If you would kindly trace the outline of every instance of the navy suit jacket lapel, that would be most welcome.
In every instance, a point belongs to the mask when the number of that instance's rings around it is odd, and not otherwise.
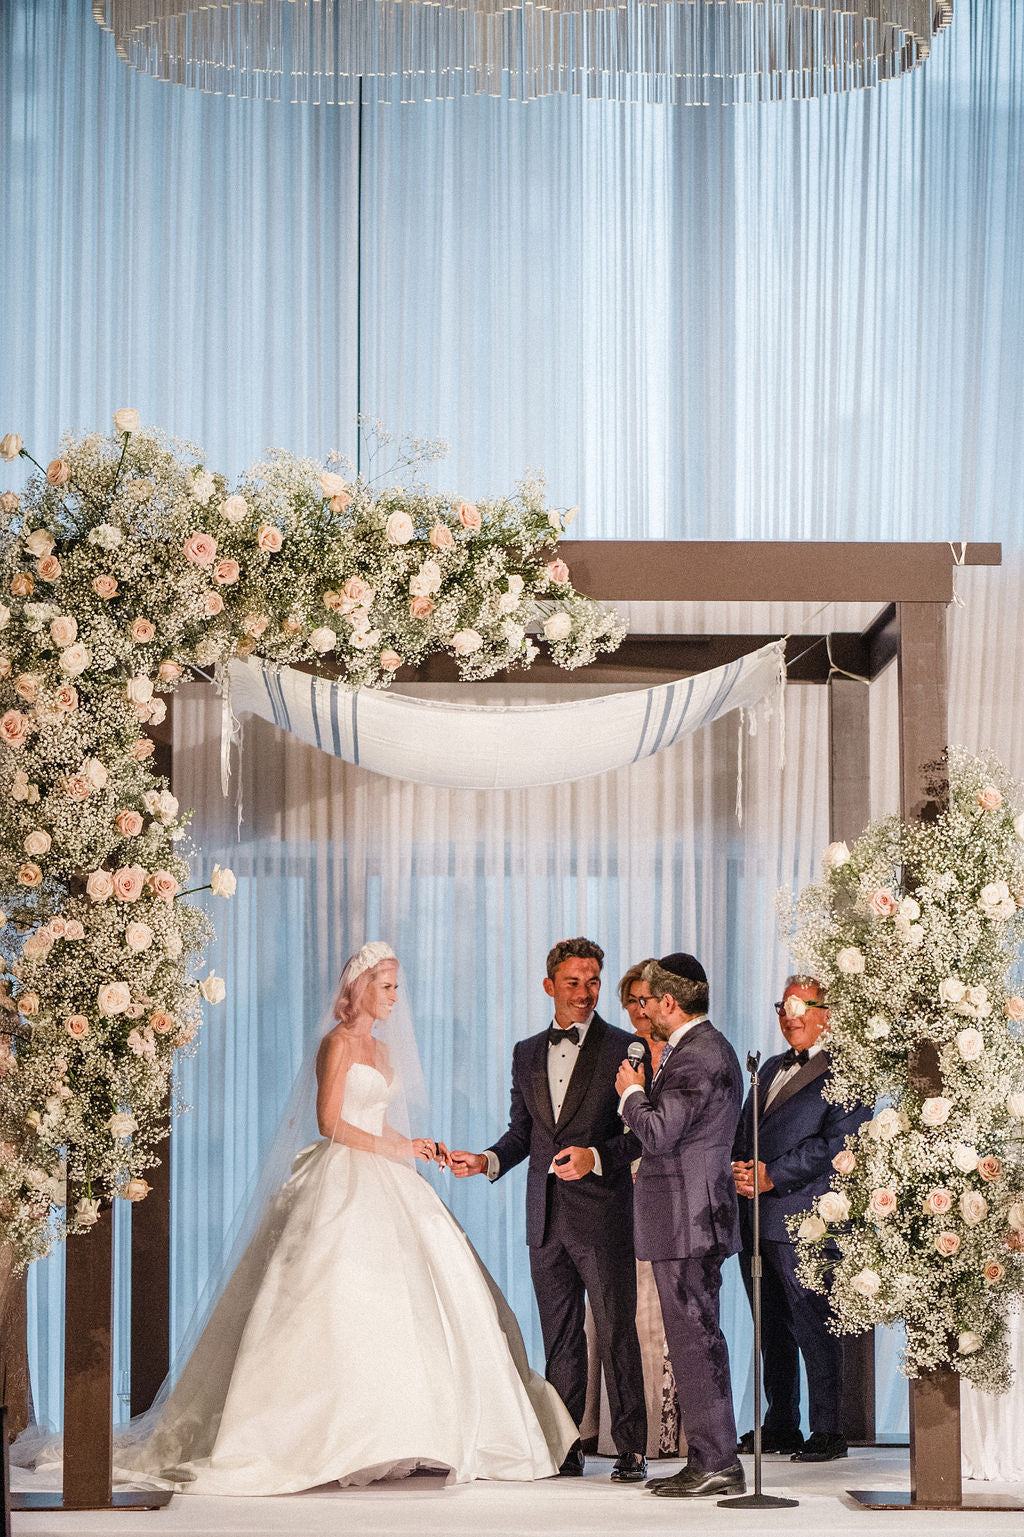
[[[547,1129],[553,1136],[555,1128],[547,1066],[548,1054],[548,1037],[546,1031],[535,1038],[531,1067],[532,1095],[534,1103],[534,1115]]]
[[[607,1029],[606,1023],[595,1014],[591,1021],[579,1050],[567,1088],[557,1125],[560,1129],[569,1123],[582,1104],[593,1077],[601,1044]],[[546,1063],[545,1059],[545,1081],[546,1077]]]
[[[766,1118],[774,1115],[777,1110],[797,1093],[809,1084],[829,1071],[830,1064],[826,1053],[822,1050],[801,1066],[797,1072],[786,1082],[764,1112]]]

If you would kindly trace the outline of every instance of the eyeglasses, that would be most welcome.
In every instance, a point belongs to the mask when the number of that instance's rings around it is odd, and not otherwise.
[[[639,1006],[641,1009],[645,1006],[647,1002],[653,1001],[653,995],[648,995],[644,997],[630,997],[626,1002],[626,1008],[629,1009]]]
[[[805,1011],[812,1009],[827,1009],[828,1005],[820,1002],[806,1001],[804,1004]],[[786,1014],[786,1006],[784,1001],[777,1001],[774,1005],[775,1012],[781,1016]]]

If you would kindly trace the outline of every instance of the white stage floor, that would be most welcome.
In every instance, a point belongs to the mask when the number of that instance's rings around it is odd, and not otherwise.
[[[770,1511],[729,1511],[711,1502],[660,1501],[638,1489],[609,1483],[610,1459],[591,1458],[584,1480],[553,1479],[531,1484],[478,1483],[447,1488],[437,1479],[422,1474],[405,1482],[359,1490],[326,1489],[296,1496],[250,1500],[177,1496],[166,1509],[148,1513],[23,1512],[12,1516],[13,1537],[203,1537],[235,1533],[258,1537],[291,1532],[307,1537],[529,1537],[644,1537],[648,1534],[734,1534],[738,1537],[767,1533],[906,1533],[908,1537],[969,1533],[974,1537],[1024,1532],[1024,1513],[869,1512],[855,1505],[846,1494],[847,1489],[909,1489],[908,1455],[906,1449],[853,1450],[848,1459],[821,1465],[793,1465],[785,1458],[765,1458],[763,1482],[765,1491],[798,1498],[799,1508]],[[992,1494],[999,1491],[1024,1499],[1024,1485],[967,1484],[969,1492]],[[41,1487],[28,1475],[15,1474],[16,1488]],[[654,1472],[675,1472],[679,1464],[661,1463]]]

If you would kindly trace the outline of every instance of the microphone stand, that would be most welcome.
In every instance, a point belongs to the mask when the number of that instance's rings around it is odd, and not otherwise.
[[[795,1507],[799,1504],[798,1500],[763,1494],[761,1480],[762,1464],[761,1393],[762,1379],[761,1326],[761,1291],[762,1263],[760,1247],[759,1191],[759,1101],[758,1097],[760,1052],[747,1054],[747,1065],[751,1081],[754,1186],[753,1207],[753,1252],[751,1258],[754,1370],[754,1494],[730,1497],[716,1502],[721,1507],[756,1509]]]

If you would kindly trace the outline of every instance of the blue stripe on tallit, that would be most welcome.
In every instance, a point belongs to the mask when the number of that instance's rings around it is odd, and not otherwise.
[[[310,706],[315,736],[316,745],[320,751],[324,749],[320,726],[317,692],[317,677],[310,675]]]
[[[709,720],[716,718],[719,705],[723,698],[728,696],[742,668],[742,658],[736,662],[727,665],[723,672],[723,678],[714,695],[710,706],[704,713],[700,722],[701,727]]]
[[[669,719],[677,685],[673,684],[668,686],[660,725],[654,742],[647,756],[652,755],[658,751]]]
[[[341,733],[338,703],[341,688],[334,684],[329,684],[328,688],[330,703],[330,721],[334,756],[340,758],[344,756],[341,739]]]
[[[694,689],[694,680],[691,676],[687,681],[687,692],[679,718],[671,733],[662,745],[666,747],[675,744],[686,725]]]
[[[645,714],[643,724],[637,749],[632,760],[635,764],[643,755],[644,744],[650,718],[653,694],[653,691],[648,690],[647,694]]]
[[[351,717],[352,745],[352,761],[355,765],[359,764],[358,730],[357,719],[357,710],[358,690],[352,690]]]

